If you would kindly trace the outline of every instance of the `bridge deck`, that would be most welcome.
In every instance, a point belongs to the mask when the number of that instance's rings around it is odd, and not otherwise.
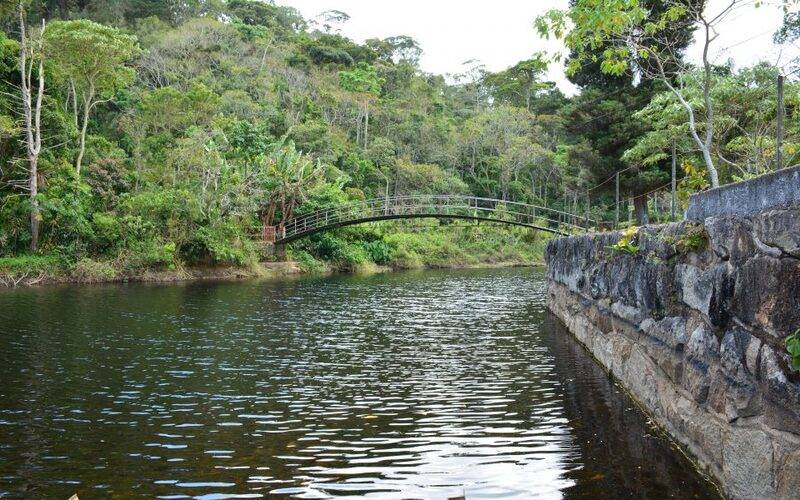
[[[275,243],[284,244],[312,234],[340,227],[383,220],[421,218],[476,220],[531,228],[560,235],[571,234],[585,230],[594,221],[576,215],[546,207],[523,203],[486,198],[454,195],[415,195],[413,196],[398,196],[354,202],[301,215],[286,222],[276,236]]]

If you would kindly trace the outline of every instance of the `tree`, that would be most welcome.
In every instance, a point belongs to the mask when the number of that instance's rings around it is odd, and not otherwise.
[[[363,119],[363,148],[367,149],[369,143],[368,139],[369,119],[369,105],[380,93],[383,82],[377,73],[375,67],[364,62],[360,62],[352,71],[339,71],[340,86],[344,89],[357,94],[361,105],[361,112],[358,117],[357,126],[357,143],[361,133],[361,124]]]
[[[651,18],[649,10],[637,1],[625,0],[575,0],[574,4],[567,10],[552,10],[536,19],[537,30],[544,36],[553,35],[562,39],[574,55],[567,70],[573,74],[584,64],[599,61],[601,70],[607,74],[620,75],[634,65],[639,73],[646,78],[658,80],[674,94],[688,115],[690,135],[701,152],[713,188],[719,186],[719,176],[712,153],[713,149],[714,112],[711,97],[713,84],[713,70],[709,55],[710,48],[717,36],[719,26],[729,15],[748,2],[744,0],[730,0],[718,13],[705,13],[706,0],[689,0],[664,3],[666,7],[660,15]],[[684,31],[698,29],[700,36],[699,40],[702,48],[703,88],[703,106],[698,110],[687,98],[679,77],[688,70],[679,53],[684,49],[683,39],[674,35],[679,30]],[[697,113],[703,115],[705,126],[701,131],[696,118]],[[597,56],[597,50],[603,48],[602,55]]]
[[[279,229],[282,233],[286,221],[290,220],[296,207],[305,200],[307,190],[312,183],[317,180],[322,172],[322,166],[295,149],[294,143],[285,140],[276,144],[271,154],[265,158],[254,177],[257,191],[264,200],[260,209],[262,224],[266,227],[275,225],[276,216],[280,216],[278,224]]]
[[[350,17],[347,13],[337,10],[327,10],[317,15],[318,22],[326,33],[339,32],[340,28],[338,27],[349,21]]]
[[[68,99],[72,104],[75,124],[79,129],[79,148],[75,163],[76,173],[80,173],[86,146],[86,136],[90,115],[97,105],[112,100],[116,92],[132,83],[135,76],[134,70],[124,65],[141,53],[135,37],[124,33],[119,30],[87,20],[58,21],[51,24],[45,35],[46,52],[54,63],[56,78],[67,86]]]
[[[398,64],[403,63],[416,66],[423,52],[417,41],[409,36],[401,35],[379,39],[370,39],[366,40],[365,45],[371,48],[377,55],[379,59],[385,62]]]
[[[19,59],[20,81],[20,88],[23,110],[24,129],[26,150],[28,163],[28,185],[31,208],[30,215],[31,251],[37,252],[39,243],[39,229],[41,216],[38,198],[38,164],[42,146],[42,132],[41,117],[42,105],[45,88],[43,41],[45,33],[45,24],[43,20],[41,31],[29,34],[26,24],[23,2],[19,1],[18,6],[18,13],[20,32],[20,54]],[[34,67],[37,81],[34,87]]]
[[[492,87],[495,96],[510,104],[521,104],[526,110],[530,111],[532,102],[537,90],[548,88],[548,84],[539,80],[547,68],[548,64],[543,53],[536,53],[532,58],[521,61],[507,70],[486,76],[486,83]]]

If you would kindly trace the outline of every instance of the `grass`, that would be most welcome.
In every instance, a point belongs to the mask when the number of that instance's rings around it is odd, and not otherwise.
[[[534,265],[543,263],[544,248],[551,235],[526,228],[487,223],[454,224],[435,220],[417,220],[376,223],[350,227],[300,240],[287,248],[287,259],[295,262],[304,273],[315,273],[336,270],[352,272],[372,272],[388,269],[454,268],[505,265]],[[115,258],[83,257],[71,262],[57,255],[23,255],[12,257],[0,257],[0,285],[11,286],[44,282],[105,282],[126,279],[136,280],[162,276],[166,279],[171,275],[191,276],[189,272],[179,273],[174,269],[202,271],[203,265],[195,267],[176,258],[174,266],[170,267],[133,256],[119,256]],[[258,264],[229,264],[221,267],[240,270],[246,275],[258,276]]]

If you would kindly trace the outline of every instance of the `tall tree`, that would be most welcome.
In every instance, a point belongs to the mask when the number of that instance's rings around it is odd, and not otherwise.
[[[369,143],[368,139],[369,125],[369,114],[370,104],[380,93],[382,84],[382,80],[377,73],[375,67],[364,62],[360,62],[353,70],[339,72],[340,83],[341,87],[358,95],[361,106],[361,111],[358,118],[357,136],[363,136],[363,141],[362,148],[367,149]],[[363,134],[361,134],[361,126],[363,120]]]
[[[537,27],[542,35],[552,34],[563,39],[574,55],[567,70],[574,72],[584,63],[598,60],[596,50],[603,48],[600,67],[603,72],[613,75],[623,74],[637,62],[636,69],[645,78],[658,80],[669,89],[687,113],[690,133],[703,158],[712,187],[719,186],[719,177],[713,156],[713,132],[715,121],[711,92],[714,84],[712,63],[709,58],[710,48],[718,36],[720,25],[730,14],[745,5],[748,0],[730,0],[718,11],[706,12],[706,0],[687,0],[679,2],[665,2],[663,11],[654,17],[646,6],[636,1],[624,0],[576,0],[569,9],[551,11],[537,19]],[[676,30],[697,31],[702,53],[703,83],[703,106],[698,110],[688,99],[679,77],[688,71],[687,64],[682,61],[681,52],[685,47],[682,38],[675,36]],[[697,114],[702,116],[703,128],[698,123]]]
[[[80,174],[86,146],[86,137],[90,115],[97,105],[110,101],[118,90],[131,84],[135,76],[134,70],[124,65],[140,54],[136,38],[117,29],[86,20],[58,21],[51,24],[45,35],[46,51],[54,63],[56,77],[67,86],[68,98],[72,102],[75,124],[79,131],[79,147],[75,162],[76,173]]]
[[[548,65],[545,55],[541,53],[536,53],[531,58],[519,62],[515,65],[501,72],[487,75],[486,82],[493,90],[494,96],[510,104],[520,105],[530,112],[532,102],[538,90],[549,89],[548,83],[540,81]]]
[[[45,84],[43,41],[43,37],[45,33],[45,21],[42,21],[41,30],[37,33],[31,32],[26,25],[25,13],[23,2],[19,1],[17,7],[20,31],[20,54],[19,59],[20,81],[20,88],[22,103],[25,139],[28,167],[28,185],[31,209],[30,214],[31,251],[37,252],[39,243],[39,229],[41,216],[38,198],[38,166],[42,145],[41,134],[42,130],[41,121],[41,115]]]

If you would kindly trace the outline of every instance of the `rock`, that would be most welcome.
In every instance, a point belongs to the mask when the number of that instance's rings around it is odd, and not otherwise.
[[[713,283],[708,277],[704,276],[703,271],[696,267],[691,265],[678,265],[676,268],[677,285],[682,292],[682,299],[685,304],[694,309],[706,315],[710,306],[713,289]]]
[[[677,252],[672,242],[676,239],[676,235],[686,224],[682,222],[677,224],[672,224],[664,226],[644,227],[640,229],[639,240],[640,251],[646,255],[652,255],[657,258],[664,261],[668,260],[675,256]]]
[[[775,498],[776,492],[773,483],[773,447],[769,436],[764,432],[758,429],[744,428],[734,426],[723,436],[723,484],[725,488],[734,498],[751,499],[762,499]]]
[[[781,459],[777,475],[777,498],[782,499],[796,498],[800,489],[800,448],[793,452],[789,453]]]
[[[747,382],[749,378],[745,370],[744,361],[745,352],[752,338],[749,333],[740,328],[734,328],[725,334],[720,344],[720,361],[725,374],[729,377],[738,382]]]
[[[734,284],[729,309],[730,313],[746,324],[759,328],[779,339],[786,337],[800,326],[800,298],[800,260],[792,259],[778,259],[762,256],[758,256],[749,260],[735,272]]]
[[[640,251],[635,255],[613,253],[606,249],[620,238],[619,232],[557,239],[548,243],[547,257],[551,282],[550,307],[586,347],[621,380],[628,390],[715,475],[732,499],[797,498],[800,483],[800,374],[790,371],[784,339],[800,327],[800,206],[770,210],[761,216],[733,211],[729,216],[705,219],[708,244],[685,252],[674,246],[687,231],[687,223],[648,227],[640,233]]]
[[[755,383],[754,379],[747,371],[744,364],[745,352],[753,337],[747,332],[738,327],[725,334],[720,344],[720,364],[722,368],[719,386],[716,393],[712,385],[711,394],[712,404],[717,411],[724,412],[729,421],[760,414],[762,410],[761,395]]]
[[[747,347],[745,356],[747,369],[751,375],[758,376],[759,370],[759,352],[762,344],[761,340],[755,337],[751,337],[750,342]]]
[[[764,344],[761,349],[760,379],[766,383],[767,392],[766,396],[770,400],[765,410],[768,425],[773,428],[788,431],[800,436],[800,385],[789,381],[778,360],[778,356],[771,346]]]
[[[779,250],[779,253],[784,253],[792,256],[796,258],[800,258],[800,209],[787,209],[783,210],[775,210],[766,212],[759,217],[755,218],[753,226],[753,232],[756,238],[765,245]]]
[[[686,345],[686,354],[689,359],[707,369],[711,362],[718,358],[719,350],[719,343],[717,339],[709,329],[701,325],[692,332]]]
[[[617,316],[635,325],[640,323],[643,320],[644,316],[643,312],[636,308],[624,304],[620,302],[614,302],[611,307],[612,312]]]
[[[773,247],[768,245],[761,241],[758,237],[754,235],[753,240],[758,251],[769,257],[778,258],[782,257],[782,252],[780,248]]]
[[[730,319],[730,304],[735,284],[735,278],[732,274],[730,264],[718,264],[705,274],[712,283],[712,295],[709,304],[707,315],[712,325],[716,327],[726,327]]]
[[[722,441],[723,430],[722,425],[710,417],[691,400],[678,396],[674,406],[676,413],[677,421],[681,423],[684,431],[694,445],[700,449],[712,462],[713,467],[721,469],[722,461],[723,439]]]
[[[736,216],[710,218],[705,221],[705,228],[709,236],[710,245],[714,253],[723,260],[729,260],[735,264],[745,261],[755,253],[755,245],[752,238],[752,224],[749,220]]]
[[[726,264],[718,264],[708,270],[704,271],[693,265],[676,265],[676,278],[678,286],[682,292],[682,299],[685,304],[706,316],[714,326],[725,326],[730,318],[729,307],[730,298],[736,282],[731,276]]]
[[[696,403],[704,403],[708,398],[712,378],[709,373],[709,369],[713,361],[718,358],[719,346],[716,338],[705,326],[699,326],[692,332],[687,343],[685,352],[687,362],[684,368],[681,385],[689,392]]]
[[[648,335],[662,342],[671,348],[679,352],[683,350],[688,338],[686,332],[686,320],[681,317],[667,317],[658,321],[651,318],[646,318],[638,327]]]

